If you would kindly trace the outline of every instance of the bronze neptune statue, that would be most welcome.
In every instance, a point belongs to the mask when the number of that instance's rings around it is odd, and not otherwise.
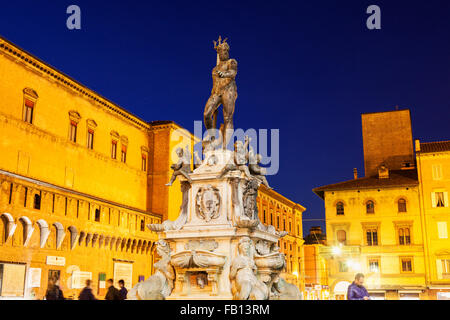
[[[204,112],[204,123],[207,130],[213,129],[217,129],[217,113],[218,107],[222,104],[223,108],[224,130],[223,148],[226,149],[233,132],[233,117],[235,106],[235,102],[237,98],[237,89],[235,79],[237,72],[237,61],[234,59],[230,59],[229,54],[230,47],[226,41],[227,39],[222,41],[220,35],[218,41],[219,42],[214,41],[214,48],[217,52],[218,56],[217,65],[212,69],[213,86],[211,94],[206,104]],[[210,132],[207,133],[211,136]]]

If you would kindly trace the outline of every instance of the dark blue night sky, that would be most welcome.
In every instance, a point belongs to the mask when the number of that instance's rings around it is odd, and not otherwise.
[[[11,41],[145,120],[172,120],[193,131],[193,120],[201,120],[204,106],[211,89],[211,70],[217,60],[212,42],[219,34],[229,39],[232,57],[238,60],[238,96],[235,114],[235,128],[280,128],[280,169],[278,175],[269,177],[269,182],[282,194],[306,207],[305,219],[324,219],[323,201],[311,192],[311,188],[352,178],[352,170],[355,166],[363,174],[363,157],[360,113],[394,110],[396,106],[411,109],[414,138],[426,141],[450,139],[450,1],[256,1],[110,1],[24,1],[3,1],[0,8],[0,34]],[[66,29],[66,8],[71,4],[79,4],[82,14],[82,29],[74,31]],[[367,30],[366,25],[366,7],[376,3],[381,9],[381,30]],[[324,224],[316,221],[303,223],[305,232],[313,225]]]

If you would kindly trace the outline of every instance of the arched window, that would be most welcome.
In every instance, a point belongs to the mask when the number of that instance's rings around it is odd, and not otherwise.
[[[409,228],[405,228],[405,244],[408,245],[411,243],[410,233],[410,229]]]
[[[407,212],[406,204],[406,200],[402,198],[398,200],[398,212]]]
[[[374,212],[374,202],[372,200],[368,200],[366,203],[366,213],[369,214],[373,214]]]
[[[345,245],[346,243],[346,232],[343,230],[338,230],[337,233],[337,241],[341,244]]]
[[[25,88],[23,91],[23,121],[27,122],[31,124],[33,123],[34,113],[35,106],[38,98],[38,94],[33,89],[29,88]]]
[[[34,209],[40,210],[41,206],[41,195],[39,194],[35,194],[34,197],[34,201],[33,205]]]
[[[336,214],[339,215],[344,215],[344,206],[343,202],[338,202],[336,205]]]

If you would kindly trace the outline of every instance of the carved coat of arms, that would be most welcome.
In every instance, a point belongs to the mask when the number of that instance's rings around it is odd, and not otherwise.
[[[196,211],[198,216],[208,222],[212,219],[217,218],[220,214],[220,194],[218,189],[208,184],[207,186],[199,188],[196,197]]]

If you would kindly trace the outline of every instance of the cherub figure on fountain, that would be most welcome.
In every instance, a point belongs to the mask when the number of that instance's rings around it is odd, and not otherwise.
[[[239,170],[245,174],[248,179],[252,179],[249,169],[246,165],[248,161],[248,146],[251,140],[247,135],[245,138],[245,143],[239,140],[235,142],[234,147],[234,155],[231,162],[226,165],[220,174],[217,178],[222,178],[227,172],[235,170]]]
[[[269,185],[267,180],[265,176],[267,172],[266,168],[262,167],[259,165],[262,159],[262,158],[261,154],[257,154],[255,155],[252,147],[250,145],[249,158],[249,165],[248,165],[250,173],[255,177],[261,181],[268,189],[272,189]]]
[[[166,185],[167,186],[171,186],[178,176],[183,176],[187,179],[190,184],[192,181],[189,175],[191,172],[190,164],[191,160],[191,155],[189,151],[189,146],[186,146],[185,150],[181,149],[180,147],[176,149],[176,153],[179,158],[178,162],[170,166],[174,170],[172,176],[170,180]]]

